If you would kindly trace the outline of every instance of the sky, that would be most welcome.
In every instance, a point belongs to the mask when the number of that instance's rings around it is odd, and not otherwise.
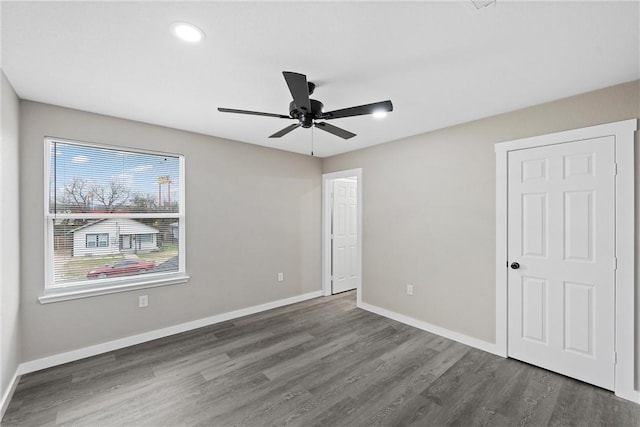
[[[179,179],[180,164],[178,157],[155,154],[139,153],[56,142],[51,144],[50,153],[50,185],[53,194],[53,172],[55,166],[56,174],[56,184],[58,198],[62,197],[64,186],[76,178],[82,178],[93,184],[101,186],[108,185],[110,181],[115,180],[130,189],[131,195],[138,193],[144,195],[151,194],[158,200],[158,176],[169,176],[171,181],[171,201],[177,201],[180,186]],[[164,184],[162,188],[162,201],[167,199],[168,185]]]

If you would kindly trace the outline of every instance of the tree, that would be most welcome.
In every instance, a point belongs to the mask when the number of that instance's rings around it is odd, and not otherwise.
[[[115,180],[111,180],[107,186],[100,186],[96,185],[92,186],[93,195],[97,201],[101,203],[108,212],[112,212],[125,205],[129,199],[130,191],[125,185]]]
[[[91,190],[91,185],[88,180],[81,178],[73,178],[71,182],[67,183],[64,187],[63,192],[63,197],[62,204],[71,208],[80,209],[83,213],[91,209],[91,205],[93,194]]]
[[[67,209],[83,212],[88,212],[96,209],[96,203],[98,208],[106,210],[108,212],[112,212],[126,205],[129,199],[130,191],[128,187],[117,181],[113,180],[107,185],[98,185],[93,183],[86,179],[76,177],[66,184],[63,190],[62,205]]]
[[[135,193],[131,201],[131,210],[137,212],[143,212],[158,211],[158,206],[157,201],[155,196],[151,194],[144,195],[139,193]]]

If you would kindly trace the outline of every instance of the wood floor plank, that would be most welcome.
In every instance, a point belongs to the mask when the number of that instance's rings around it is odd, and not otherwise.
[[[342,408],[342,401],[356,401],[351,397],[360,389],[368,389],[369,385],[377,380],[377,373],[387,362],[379,358],[394,347],[393,346],[383,345],[379,342],[375,342],[365,350],[357,352],[350,352],[340,360],[340,365],[335,364],[335,360],[324,358],[309,375],[304,375],[304,380],[313,397],[303,402],[301,406],[285,418],[288,424],[305,425],[315,423],[317,419],[324,419],[327,415],[336,416],[336,408]],[[412,338],[406,331],[392,336],[396,343],[400,343],[405,339]]]
[[[270,331],[265,331],[248,334],[240,338],[212,343],[207,347],[197,351],[187,354],[177,355],[171,358],[156,361],[153,365],[153,371],[156,376],[169,375],[176,370],[182,370],[186,369],[190,371],[196,370],[198,371],[206,369],[206,365],[207,361],[213,361],[217,363],[221,356],[226,360],[230,359],[228,352],[249,346],[274,336]]]
[[[290,375],[277,381],[273,381],[264,384],[253,391],[252,395],[243,400],[230,400],[227,406],[228,412],[246,411],[253,407],[261,405],[263,400],[282,394],[286,394],[289,390],[298,386],[302,382],[311,393],[317,392],[317,388],[323,384],[335,385],[336,381],[327,381],[327,374],[333,372],[337,366],[333,361],[336,357],[349,366],[363,363],[375,348],[380,347],[381,343],[384,343],[386,338],[393,336],[395,329],[387,326],[386,328],[379,327],[366,336],[364,340],[355,344],[351,343],[332,354],[324,358],[320,364],[309,364],[304,371],[292,371]],[[222,416],[218,416],[207,421],[213,424],[232,424],[231,420],[227,420]],[[233,379],[239,373],[230,373],[225,380]],[[340,371],[339,376],[344,379],[346,375]],[[240,372],[239,378],[245,374]],[[365,346],[369,342],[372,346]]]
[[[539,368],[511,360],[507,360],[513,365],[517,365],[522,368],[510,387],[505,392],[501,399],[495,400],[497,411],[511,419],[517,420],[520,425],[529,426],[547,425],[554,409],[561,385],[567,378]]]
[[[640,426],[640,406],[620,399],[609,392],[515,360],[502,358],[356,308],[354,291],[333,296],[318,298],[182,333],[23,376],[2,421],[3,426],[67,425],[86,426],[209,426],[225,425],[331,426],[338,425],[431,426]]]

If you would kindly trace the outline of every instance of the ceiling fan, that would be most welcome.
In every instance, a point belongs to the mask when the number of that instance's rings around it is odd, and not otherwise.
[[[323,110],[323,103],[314,99],[310,99],[310,95],[314,92],[315,84],[307,81],[306,75],[293,72],[284,71],[283,75],[292,96],[293,100],[289,105],[289,115],[285,115],[227,108],[218,108],[219,112],[246,114],[298,120],[298,123],[292,124],[269,136],[269,138],[279,138],[299,127],[308,128],[312,126],[347,140],[357,135],[356,134],[323,121],[317,120],[330,120],[340,118],[371,114],[381,112],[393,112],[393,106],[390,100],[325,112]]]

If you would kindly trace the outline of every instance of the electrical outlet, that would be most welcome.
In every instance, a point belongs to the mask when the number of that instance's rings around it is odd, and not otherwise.
[[[413,295],[413,285],[411,284],[407,284],[406,287],[406,291],[407,295]]]
[[[279,272],[277,277],[277,281],[280,282],[284,281],[284,274],[283,272]]]
[[[148,295],[143,295],[139,296],[139,308],[143,308],[148,306]]]

